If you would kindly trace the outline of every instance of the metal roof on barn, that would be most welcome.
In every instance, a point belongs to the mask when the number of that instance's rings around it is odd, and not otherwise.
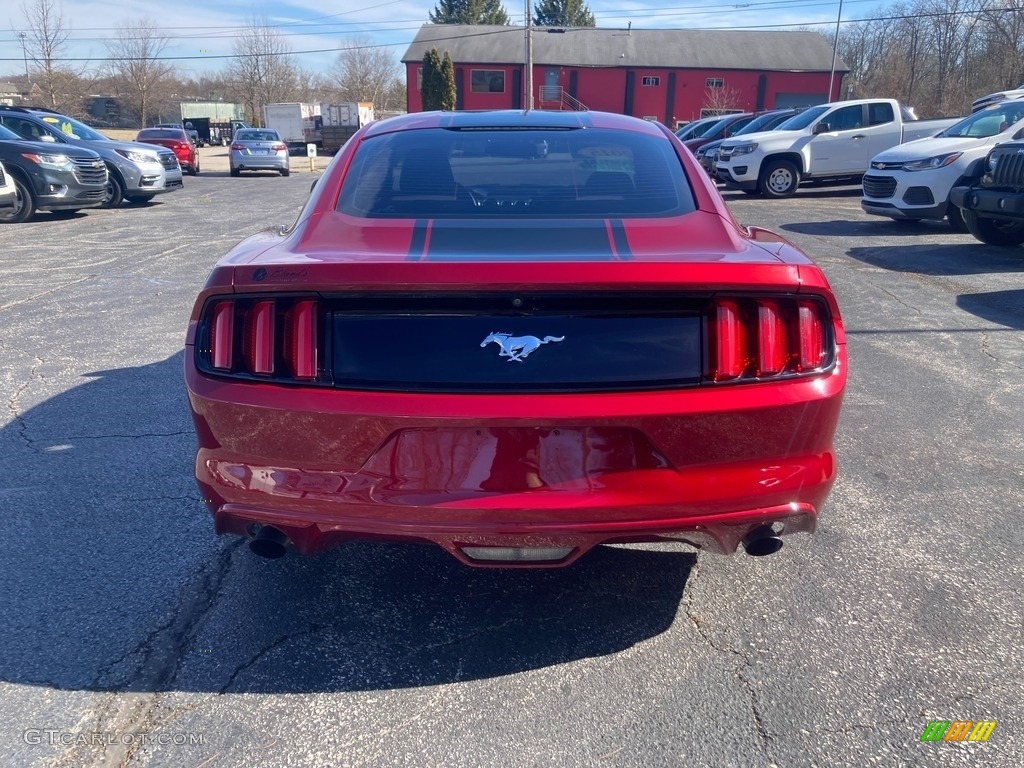
[[[829,71],[832,64],[832,45],[821,34],[811,31],[758,31],[667,29],[556,28],[534,27],[533,58],[535,66],[688,68],[730,70]],[[442,53],[447,50],[456,63],[497,64],[520,64],[524,61],[525,28],[521,26],[471,25],[441,25],[427,24],[422,26],[402,58],[405,63],[420,61],[432,46]],[[836,72],[849,71],[840,58],[836,60]]]

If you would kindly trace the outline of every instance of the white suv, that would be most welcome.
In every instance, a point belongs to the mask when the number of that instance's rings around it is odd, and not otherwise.
[[[6,173],[2,164],[0,164],[0,210],[14,207],[16,200],[16,189],[11,177]]]
[[[1002,142],[1024,137],[1024,95],[992,105],[972,114],[935,136],[902,144],[882,152],[874,157],[862,181],[863,191],[861,206],[866,213],[887,217],[899,221],[914,221],[947,218],[956,231],[965,231],[964,223],[958,208],[949,201],[951,189],[973,175],[974,167],[982,162],[992,147]]]

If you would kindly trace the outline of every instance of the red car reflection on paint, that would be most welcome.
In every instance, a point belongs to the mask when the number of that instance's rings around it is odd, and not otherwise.
[[[812,531],[836,475],[833,441],[847,374],[844,333],[835,299],[822,272],[796,247],[769,231],[740,227],[683,145],[661,125],[607,113],[533,112],[416,113],[363,127],[332,161],[291,230],[253,235],[220,260],[195,304],[187,336],[185,377],[198,440],[196,475],[219,532],[248,536],[257,554],[312,553],[356,539],[434,543],[470,566],[565,566],[599,543],[678,541],[721,553],[769,554],[781,546],[781,535]]]

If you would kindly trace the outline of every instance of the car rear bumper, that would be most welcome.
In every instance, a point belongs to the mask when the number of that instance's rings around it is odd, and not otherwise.
[[[199,442],[195,471],[203,498],[213,514],[217,532],[253,536],[263,525],[280,529],[300,553],[318,552],[355,538],[432,542],[471,566],[510,565],[473,560],[462,547],[567,547],[571,552],[555,562],[527,563],[533,567],[565,565],[601,543],[670,540],[729,554],[755,530],[770,524],[778,535],[812,531],[837,471],[832,443],[846,377],[843,349],[835,370],[815,378],[778,383],[654,392],[547,396],[459,396],[302,389],[214,380],[196,372],[187,350],[186,381]]]
[[[241,170],[284,170],[289,168],[289,160],[288,156],[272,155],[265,156],[240,154],[232,153],[230,157],[230,163],[232,167]]]

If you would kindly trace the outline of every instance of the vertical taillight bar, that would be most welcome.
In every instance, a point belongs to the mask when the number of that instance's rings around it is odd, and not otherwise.
[[[221,301],[214,306],[210,335],[210,360],[213,368],[223,370],[231,370],[233,363],[234,331],[234,303],[230,301]]]
[[[825,351],[825,334],[819,307],[815,302],[801,301],[797,304],[799,351],[799,371],[813,370],[821,367]]]
[[[744,374],[748,364],[747,334],[738,303],[731,300],[717,301],[712,317],[712,340],[709,361],[713,380],[720,381],[737,378]]]
[[[243,350],[250,372],[257,374],[273,374],[274,367],[275,304],[273,300],[261,300],[256,302],[246,314],[245,335],[243,342]]]
[[[284,352],[293,376],[298,379],[315,379],[317,375],[317,305],[315,300],[298,301],[286,314],[285,347]]]
[[[779,302],[772,300],[761,300],[757,302],[758,322],[758,376],[774,375],[783,371],[789,361],[790,355],[788,339],[789,335]]]

